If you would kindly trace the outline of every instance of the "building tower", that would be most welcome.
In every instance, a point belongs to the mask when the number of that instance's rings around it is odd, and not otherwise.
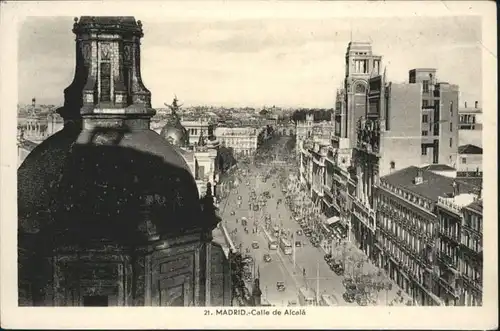
[[[382,57],[372,53],[372,46],[370,42],[349,42],[346,54],[344,89],[345,93],[345,112],[340,114],[340,132],[341,138],[348,138],[351,149],[355,145],[356,139],[356,124],[359,118],[365,114],[366,100],[367,82],[371,75],[379,73],[381,66]]]
[[[18,260],[19,304],[29,306],[183,306],[230,305],[230,276],[225,267],[228,263],[221,246],[212,242],[212,231],[220,221],[211,202],[200,200],[196,183],[186,162],[173,146],[150,128],[150,121],[155,112],[151,105],[151,94],[142,83],[140,72],[140,40],[143,35],[142,25],[132,17],[83,17],[75,20],[73,31],[76,35],[76,67],[74,81],[65,91],[65,105],[58,110],[64,120],[64,128],[36,147],[18,169]]]

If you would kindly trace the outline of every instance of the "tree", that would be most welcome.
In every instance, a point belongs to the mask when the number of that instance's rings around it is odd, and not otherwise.
[[[218,152],[217,159],[217,163],[218,167],[221,172],[222,173],[226,173],[231,167],[237,163],[236,158],[235,160],[233,149],[225,146],[220,146]]]
[[[263,108],[259,113],[259,115],[264,116],[265,116],[270,113],[269,112],[267,109]]]

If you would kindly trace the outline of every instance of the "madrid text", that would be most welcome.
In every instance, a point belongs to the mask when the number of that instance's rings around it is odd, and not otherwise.
[[[274,310],[266,309],[261,309],[255,308],[253,309],[215,309],[215,315],[220,316],[272,316],[270,315],[277,316],[306,316],[306,309],[272,309]]]

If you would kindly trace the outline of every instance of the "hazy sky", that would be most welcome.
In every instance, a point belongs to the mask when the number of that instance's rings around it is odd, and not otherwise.
[[[372,41],[375,54],[383,55],[383,63],[387,68],[388,78],[393,81],[407,81],[409,69],[419,67],[434,67],[438,69],[437,79],[460,85],[461,102],[481,100],[481,21],[479,17],[458,17],[346,18],[316,19],[269,19],[229,21],[188,20],[164,21],[142,19],[145,36],[142,40],[142,75],[145,85],[152,93],[153,107],[161,107],[176,94],[184,105],[271,106],[333,107],[336,90],[343,80],[346,47],[351,38],[357,41]],[[34,96],[41,103],[61,104],[63,100],[63,89],[71,83],[74,74],[75,58],[74,36],[72,31],[73,17],[30,17],[21,25],[19,39],[19,103],[29,103]]]

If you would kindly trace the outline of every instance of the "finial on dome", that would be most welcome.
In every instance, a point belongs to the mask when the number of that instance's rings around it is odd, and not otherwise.
[[[77,23],[78,23],[78,19],[79,21],[78,17],[74,17],[74,22]]]

